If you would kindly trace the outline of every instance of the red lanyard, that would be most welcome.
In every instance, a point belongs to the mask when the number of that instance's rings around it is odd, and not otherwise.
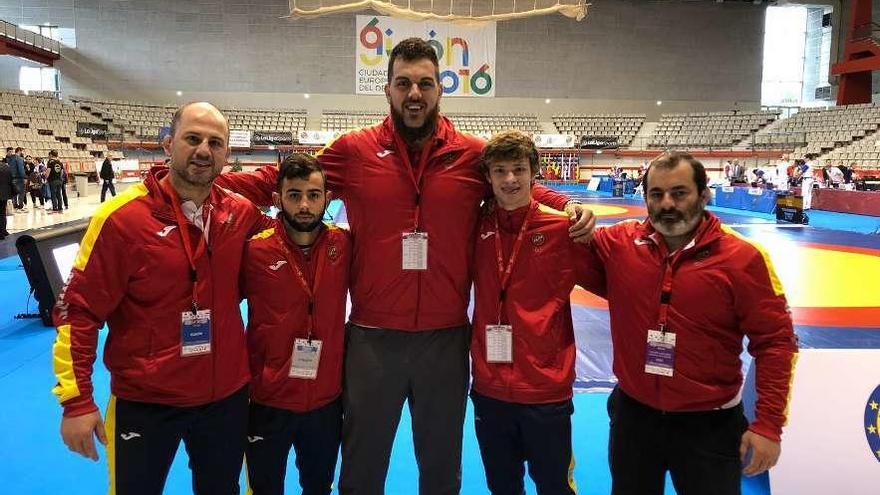
[[[509,261],[505,267],[503,259],[501,232],[499,223],[497,205],[494,217],[495,225],[495,241],[496,255],[500,285],[498,315],[498,324],[501,324],[501,315],[507,288],[509,284],[512,271],[516,261],[532,216],[538,208],[538,203],[530,205],[518,234],[513,245]]]
[[[284,239],[278,239],[283,245],[285,257],[294,272],[299,283],[308,296],[308,318],[307,339],[311,342],[313,332],[316,327],[315,302],[315,297],[316,291],[319,286],[324,264],[324,250],[319,250],[316,255],[317,259],[316,261],[317,265],[313,284],[309,284],[302,270],[296,257]],[[318,244],[316,242],[311,249],[313,253]],[[283,230],[278,235],[287,235]]]
[[[434,140],[430,140],[424,144],[420,152],[417,168],[414,168],[410,160],[408,148],[397,132],[394,132],[394,137],[395,145],[402,159],[416,190],[416,205],[414,215],[414,232],[419,232],[421,191],[422,179],[427,165],[428,157]]]
[[[163,185],[166,192],[171,198],[171,204],[182,239],[185,252],[191,269],[192,295],[192,303],[193,313],[198,312],[197,287],[198,274],[195,262],[196,259],[205,253],[207,247],[204,234],[200,237],[194,253],[192,249],[192,243],[188,228],[189,223],[182,211],[180,204],[180,198],[176,191],[170,183],[170,179],[166,178],[159,183]]]
[[[668,316],[668,312],[670,304],[673,272],[671,261],[667,258],[662,282],[660,298],[660,303],[658,323],[658,327],[661,332],[665,333],[667,329]]]

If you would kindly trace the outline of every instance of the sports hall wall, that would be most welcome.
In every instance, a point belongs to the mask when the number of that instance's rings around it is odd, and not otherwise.
[[[77,50],[63,50],[61,88],[63,93],[144,101],[174,102],[177,89],[184,92],[182,99],[208,98],[222,105],[308,108],[314,116],[324,108],[385,109],[383,98],[354,97],[355,16],[351,13],[309,20],[286,20],[287,0],[120,1],[116,0],[0,0],[0,18],[18,24],[42,24],[46,22],[76,29]],[[750,2],[593,0],[588,19],[580,23],[561,16],[545,16],[497,24],[497,74],[496,99],[481,100],[476,108],[471,99],[448,99],[443,108],[448,111],[520,111],[538,113],[541,117],[564,111],[611,112],[640,112],[654,118],[662,112],[758,108],[760,97],[764,7]],[[0,57],[0,86],[17,89],[19,59]]]

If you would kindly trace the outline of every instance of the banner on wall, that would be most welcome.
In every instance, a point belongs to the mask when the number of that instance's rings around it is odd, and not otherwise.
[[[343,133],[342,131],[322,131],[302,130],[297,135],[297,140],[300,144],[307,145],[324,145],[330,142]]]
[[[230,130],[229,146],[232,148],[248,148],[251,146],[251,142],[252,132],[247,130]]]
[[[494,97],[496,81],[496,25],[493,21],[477,27],[463,26],[435,21],[417,22],[383,16],[358,15],[356,23],[356,61],[355,94],[382,95],[387,81],[387,63],[392,48],[401,40],[412,37],[424,38],[437,52],[439,62],[440,80],[444,95],[470,97]]]
[[[617,138],[612,136],[589,136],[585,135],[581,137],[580,146],[583,149],[615,149],[619,147],[619,144]]]
[[[77,122],[76,136],[103,140],[107,138],[108,127],[106,124],[102,124],[87,122]]]
[[[254,131],[251,138],[252,145],[270,145],[274,146],[281,145],[293,145],[293,137],[291,132],[279,131]]]
[[[141,181],[139,160],[111,160],[111,162],[116,181],[124,183],[131,182],[137,182]],[[100,172],[103,164],[104,159],[100,159],[94,161],[96,173],[100,176]]]
[[[535,134],[534,141],[537,148],[573,148],[575,144],[575,138],[573,135],[563,134]]]

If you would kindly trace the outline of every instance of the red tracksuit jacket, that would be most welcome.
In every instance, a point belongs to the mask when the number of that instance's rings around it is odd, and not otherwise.
[[[329,190],[344,201],[353,239],[353,257],[351,291],[352,305],[351,321],[362,326],[414,331],[446,328],[466,324],[473,265],[473,244],[482,200],[491,196],[491,189],[478,168],[483,141],[476,137],[459,133],[444,116],[439,119],[433,141],[429,143],[423,165],[409,162],[406,147],[394,131],[390,116],[381,124],[345,134],[324,149],[317,158],[325,171]],[[258,204],[270,204],[278,169],[267,167],[255,173],[223,174],[217,182],[242,194]],[[401,269],[402,234],[414,230],[417,216],[420,230],[428,233],[428,269],[423,271],[405,271]],[[562,209],[568,198],[541,186],[535,186],[535,199],[554,208]],[[414,172],[424,169],[420,179]]]
[[[91,374],[96,355],[98,330],[106,321],[109,329],[103,360],[110,373],[112,394],[124,399],[177,406],[196,406],[225,398],[249,382],[245,336],[239,308],[238,276],[246,239],[272,222],[244,198],[214,185],[203,209],[210,211],[207,249],[195,255],[197,277],[196,290],[200,308],[212,310],[211,354],[181,357],[181,312],[191,309],[193,283],[179,228],[186,228],[194,246],[204,235],[192,224],[178,225],[169,197],[158,182],[169,173],[165,167],[155,167],[143,183],[135,185],[98,208],[85,234],[70,277],[53,312],[58,334],[53,349],[54,369],[58,382],[53,390],[64,407],[64,415],[75,416],[98,410],[92,398]]]
[[[720,407],[737,398],[743,381],[740,358],[744,335],[749,338],[748,351],[755,357],[757,369],[757,394],[756,419],[750,426],[751,431],[778,441],[784,423],[797,348],[791,319],[782,287],[763,248],[722,225],[716,216],[707,212],[692,242],[670,257],[662,238],[647,221],[631,221],[596,230],[592,246],[605,265],[614,354],[614,371],[621,389],[639,402],[663,411],[705,411]],[[673,377],[645,373],[647,330],[657,328],[662,282],[668,265],[672,272],[668,330],[677,333]]]
[[[250,357],[252,401],[297,412],[307,412],[326,405],[340,396],[342,389],[342,375],[345,316],[351,254],[351,241],[349,232],[334,226],[326,226],[305,256],[300,248],[291,242],[280,219],[276,219],[275,226],[253,237],[246,245],[241,286],[248,303],[247,343]],[[312,319],[311,337],[323,341],[316,379],[289,377],[294,340],[309,337],[309,319]],[[314,292],[313,319],[309,315],[309,294],[302,284],[293,263]]]
[[[588,247],[573,242],[568,236],[569,220],[566,214],[538,204],[533,200],[530,206],[511,211],[496,208],[481,221],[475,252],[475,295],[474,326],[471,351],[473,367],[473,389],[480,394],[502,401],[527,404],[558,402],[571,398],[575,371],[576,349],[571,315],[570,294],[576,283],[598,294],[604,289],[601,266],[588,255]],[[515,243],[527,214],[532,210],[507,286],[504,304],[501,308],[501,323],[512,325],[513,351],[512,363],[487,363],[485,325],[498,323],[501,280],[498,267],[496,242],[501,241],[503,266],[507,266]]]

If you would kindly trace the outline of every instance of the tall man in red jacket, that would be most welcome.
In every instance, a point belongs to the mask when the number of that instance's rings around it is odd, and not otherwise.
[[[754,476],[774,466],[780,454],[780,436],[784,424],[797,347],[783,289],[765,250],[724,225],[704,208],[709,199],[706,173],[701,163],[686,153],[672,152],[653,160],[644,177],[648,220],[625,222],[595,231],[593,246],[605,267],[614,354],[613,370],[620,383],[609,399],[611,468],[614,495],[662,495],[666,471],[670,473],[678,494],[740,494],[741,473]],[[748,351],[755,357],[757,398],[755,421],[747,424],[741,403],[743,337],[749,337]]]
[[[484,149],[482,167],[493,188],[496,205],[481,221],[476,245],[474,282],[475,294],[474,327],[471,352],[473,367],[472,399],[475,412],[475,427],[490,492],[499,495],[524,493],[524,462],[539,494],[567,495],[575,493],[571,432],[572,396],[576,350],[569,298],[575,283],[600,294],[604,289],[600,264],[590,258],[587,245],[574,243],[568,236],[569,220],[566,214],[539,204],[531,196],[531,185],[539,170],[537,149],[529,137],[518,131],[507,131],[493,136]]]
[[[159,495],[181,439],[186,444],[195,493],[225,495],[239,492],[238,480],[246,441],[249,372],[245,336],[239,308],[239,271],[246,239],[272,222],[244,198],[214,185],[214,179],[227,163],[229,130],[225,117],[209,103],[191,103],[180,108],[173,117],[171,135],[163,145],[170,158],[169,168],[155,167],[143,184],[135,185],[98,208],[85,234],[70,277],[53,314],[58,333],[53,350],[54,368],[58,383],[53,390],[64,409],[60,432],[69,449],[96,461],[98,457],[93,436],[107,445],[110,493]],[[105,414],[105,425],[93,398],[91,376],[100,329],[105,321],[109,329],[103,357],[111,376],[111,398]]]
[[[345,316],[351,254],[351,240],[348,231],[322,223],[328,199],[323,173],[313,156],[294,154],[286,158],[280,166],[275,204],[281,210],[273,227],[257,235],[246,244],[242,276],[242,290],[248,301],[249,314],[247,334],[252,380],[247,456],[248,482],[254,495],[282,495],[283,491],[289,448],[294,447],[303,495],[325,495],[330,493],[341,439],[342,417],[341,398]]]
[[[352,308],[346,353],[341,493],[382,494],[392,447],[404,401],[409,401],[415,450],[420,473],[419,490],[422,495],[459,493],[462,435],[468,379],[468,344],[470,336],[467,314],[479,204],[492,193],[478,166],[483,140],[457,132],[450,121],[438,113],[442,91],[436,52],[424,40],[413,38],[402,41],[390,52],[386,96],[392,114],[379,125],[348,133],[326,147],[317,157],[327,175],[328,188],[345,202],[353,239]],[[224,174],[222,183],[263,205],[274,188],[276,169],[266,168],[255,174]],[[577,218],[571,235],[585,239],[594,222],[591,213],[551,190],[536,185],[535,199]]]

